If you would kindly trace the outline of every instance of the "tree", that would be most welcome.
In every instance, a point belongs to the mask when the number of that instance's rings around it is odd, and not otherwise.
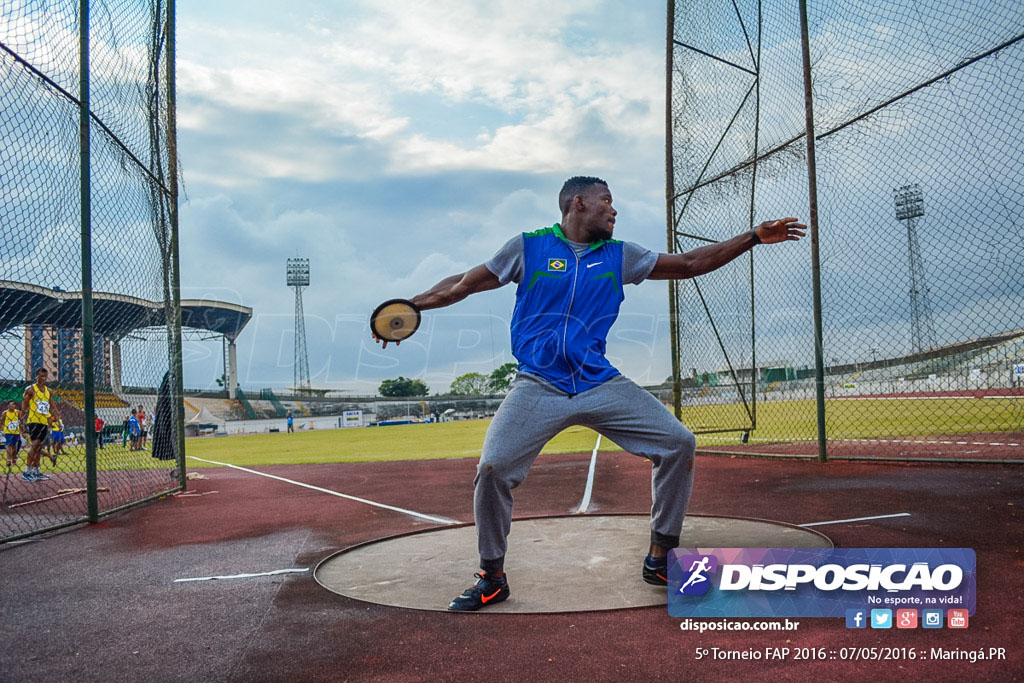
[[[517,364],[513,362],[509,362],[500,366],[490,374],[488,388],[492,391],[498,393],[507,391],[517,372]]]
[[[391,397],[426,396],[429,392],[427,385],[421,380],[415,380],[407,378],[402,375],[395,379],[384,380],[379,387],[379,392],[382,396]]]
[[[449,393],[456,395],[481,395],[487,392],[490,381],[489,377],[480,373],[474,372],[469,372],[454,379],[450,386]]]

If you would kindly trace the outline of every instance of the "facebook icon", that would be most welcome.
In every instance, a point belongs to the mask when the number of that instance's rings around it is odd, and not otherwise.
[[[848,609],[846,612],[846,627],[858,629],[866,628],[867,622],[866,610],[862,609]]]

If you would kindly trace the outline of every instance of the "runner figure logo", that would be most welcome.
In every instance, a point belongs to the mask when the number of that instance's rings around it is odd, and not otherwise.
[[[678,592],[682,595],[704,595],[711,585],[708,575],[715,572],[718,567],[717,557],[713,555],[686,555],[678,558],[679,565],[687,571]]]

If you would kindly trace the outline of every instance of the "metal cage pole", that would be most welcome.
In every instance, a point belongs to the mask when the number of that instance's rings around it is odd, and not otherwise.
[[[84,427],[86,458],[87,517],[90,522],[98,521],[97,468],[96,442],[93,427],[95,415],[94,329],[92,287],[91,221],[90,120],[90,71],[89,0],[79,0],[79,46],[80,54],[79,93],[80,177],[81,282],[82,305],[82,350]]]
[[[751,180],[751,192],[749,210],[749,223],[752,230],[755,226],[757,168],[757,162],[759,151],[760,109],[761,61],[762,31],[762,4],[758,2],[758,13],[757,54],[755,60],[755,123],[753,145],[753,162]],[[756,342],[755,271],[754,250],[750,249],[749,255],[750,301],[751,355],[751,431],[757,430],[757,386],[758,380]],[[750,432],[746,432],[748,439]]]
[[[171,293],[173,298],[172,338],[170,339],[171,365],[174,381],[172,407],[177,472],[180,491],[186,488],[185,444],[183,399],[182,320],[180,298],[180,283],[178,187],[178,174],[176,140],[176,71],[175,66],[176,44],[175,40],[176,12],[176,0],[167,0],[167,33],[165,70],[167,82],[167,112],[168,178],[171,257],[170,261],[172,273]]]
[[[811,255],[814,331],[815,386],[817,421],[818,458],[823,463],[827,458],[827,446],[825,412],[821,282],[819,251],[819,232],[813,103],[807,10],[807,0],[800,0],[800,20],[805,108],[805,133],[807,149],[809,207],[809,224]]]
[[[672,107],[675,1],[667,0],[666,75],[666,197],[667,249],[668,253],[676,253],[674,233],[675,228],[674,211],[675,198],[673,148]],[[672,379],[672,389],[674,412],[677,419],[681,420],[681,384],[679,372],[679,355],[677,285],[676,280],[669,280],[668,286]]]

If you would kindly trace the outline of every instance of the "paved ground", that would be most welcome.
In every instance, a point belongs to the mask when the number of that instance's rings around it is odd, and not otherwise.
[[[325,591],[305,572],[244,579],[175,583],[175,579],[310,567],[334,550],[367,540],[431,526],[415,517],[234,470],[205,469],[186,495],[165,499],[104,521],[29,542],[0,546],[0,566],[9,588],[0,594],[0,681],[80,681],[560,680],[729,679],[755,675],[787,680],[852,678],[1012,680],[1021,678],[1024,659],[1018,631],[1024,597],[1024,532],[1019,515],[1024,499],[1024,468],[1008,466],[888,465],[869,463],[828,463],[707,456],[699,458],[692,512],[747,516],[799,523],[907,512],[912,516],[818,527],[842,547],[973,547],[978,555],[978,607],[967,631],[849,631],[840,620],[804,620],[793,633],[691,633],[661,607],[558,615],[469,615],[414,611],[363,603]],[[473,460],[268,467],[262,471],[427,514],[470,521]],[[1006,647],[1009,659],[1001,662],[825,661],[746,662],[694,660],[695,648],[758,649],[775,646],[840,648],[849,646],[978,648]],[[589,454],[542,457],[517,495],[516,516],[567,514],[582,497]],[[642,513],[649,508],[649,464],[626,454],[600,454],[591,511]],[[587,586],[565,576],[565,591],[585,591]],[[474,567],[466,567],[467,586]]]

